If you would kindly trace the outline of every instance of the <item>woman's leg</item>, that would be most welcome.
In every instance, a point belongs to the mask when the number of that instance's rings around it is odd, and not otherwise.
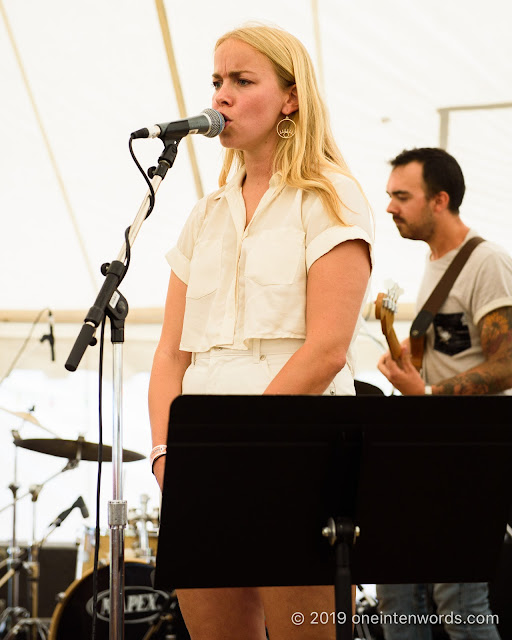
[[[270,640],[335,640],[335,613],[334,586],[298,586],[296,587],[266,587],[260,588],[265,614],[265,618]]]
[[[258,588],[220,588],[216,589],[183,589],[177,590],[177,594],[181,612],[192,640],[265,640],[265,620],[262,600]]]

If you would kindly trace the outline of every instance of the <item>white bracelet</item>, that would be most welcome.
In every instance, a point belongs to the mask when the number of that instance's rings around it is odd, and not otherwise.
[[[424,391],[425,395],[432,395],[432,386],[430,385],[425,385],[425,389]]]
[[[158,458],[162,457],[162,456],[166,455],[167,451],[167,445],[156,445],[151,451],[150,456],[150,460],[151,470],[153,471],[154,464]]]

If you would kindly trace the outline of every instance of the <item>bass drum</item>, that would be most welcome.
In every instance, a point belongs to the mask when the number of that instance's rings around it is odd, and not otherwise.
[[[125,581],[124,636],[125,640],[142,640],[147,637],[156,640],[171,638],[178,640],[190,640],[189,636],[180,613],[176,597],[171,593],[152,589],[151,577],[154,567],[146,563],[125,561]],[[93,570],[89,570],[81,579],[74,581],[63,595],[52,616],[48,640],[89,640],[92,636],[93,592]],[[110,605],[109,578],[110,566],[103,566],[98,569],[98,593],[96,635],[97,640],[109,640],[109,619]],[[146,635],[151,630],[151,635]]]

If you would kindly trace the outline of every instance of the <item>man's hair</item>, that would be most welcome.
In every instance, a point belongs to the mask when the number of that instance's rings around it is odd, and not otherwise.
[[[406,165],[412,162],[419,162],[422,166],[422,171],[427,197],[431,198],[441,191],[445,191],[449,196],[449,210],[453,213],[458,213],[465,193],[465,186],[464,177],[460,166],[454,157],[442,149],[438,148],[416,148],[409,150],[404,150],[389,163],[395,168]]]

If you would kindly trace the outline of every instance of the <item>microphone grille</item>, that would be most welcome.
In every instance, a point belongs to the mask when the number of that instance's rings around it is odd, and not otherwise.
[[[225,126],[225,122],[224,118],[221,113],[211,108],[206,108],[202,113],[206,115],[210,121],[211,126],[208,132],[204,134],[207,137],[211,138],[215,137],[221,133]]]

